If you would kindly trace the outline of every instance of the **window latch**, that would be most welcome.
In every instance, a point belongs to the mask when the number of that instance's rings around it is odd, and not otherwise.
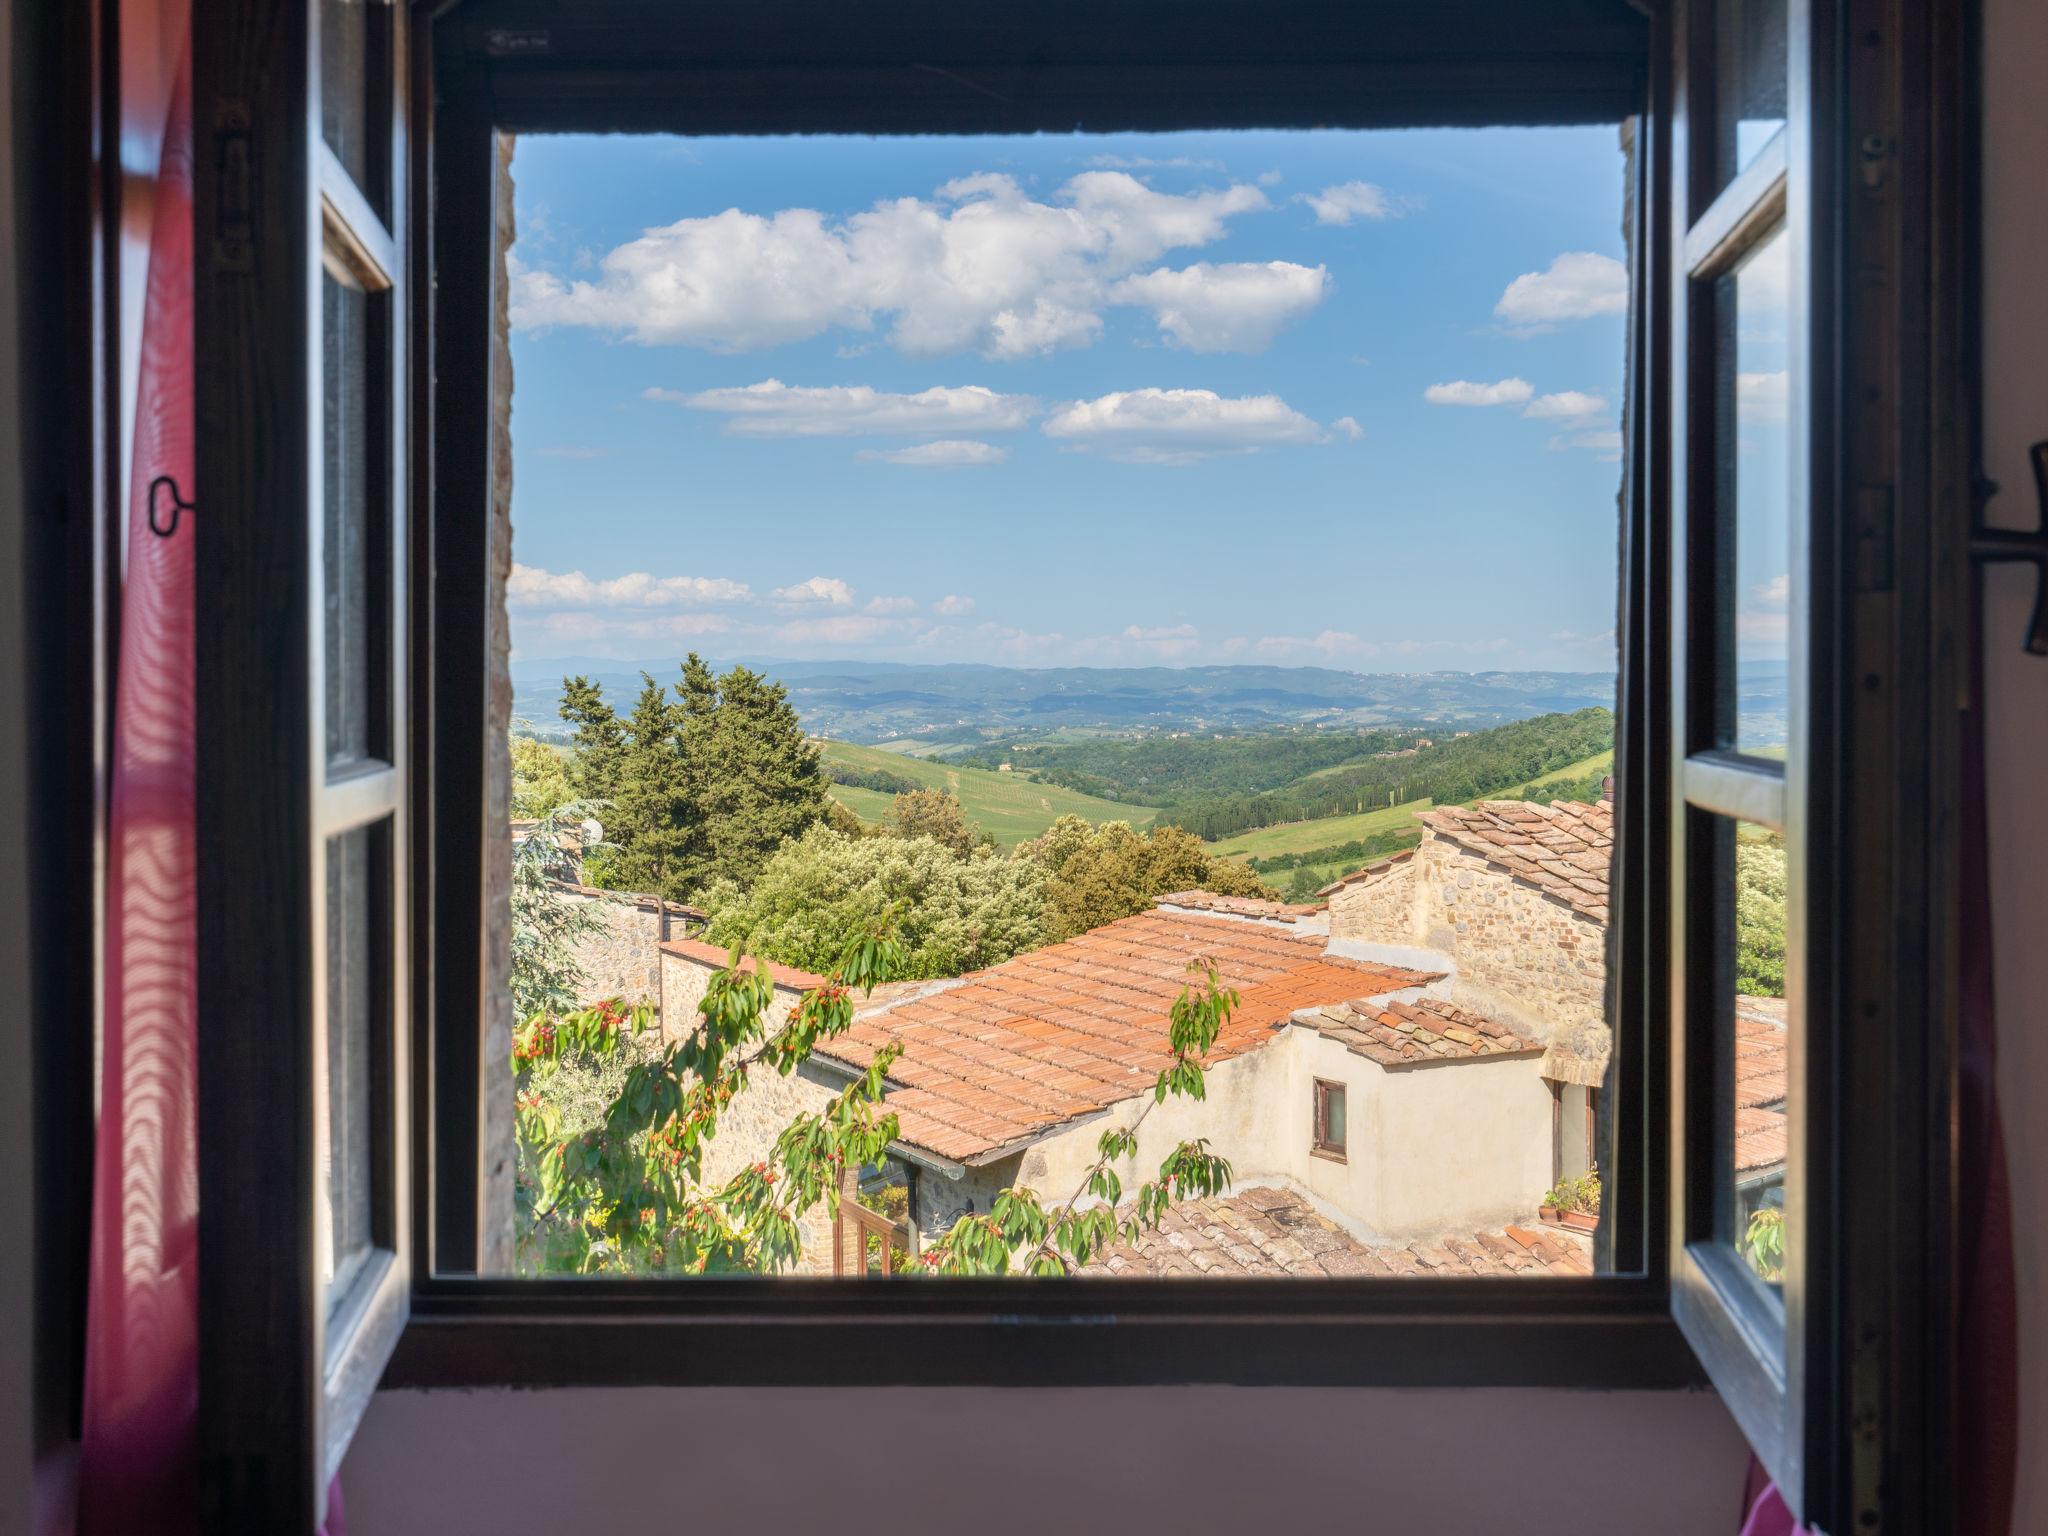
[[[176,480],[168,475],[158,475],[149,485],[147,495],[147,520],[152,533],[161,538],[169,538],[176,533],[181,514],[196,510],[195,504],[183,498]],[[160,517],[160,491],[168,490],[168,500],[165,507],[166,515]]]
[[[1984,524],[1982,507],[1984,498],[1980,498],[1969,547],[1971,558],[1980,563],[2030,563],[2036,568],[2035,602],[2024,649],[2034,655],[2048,656],[2048,440],[2034,443],[2029,450],[2039,507],[2037,527],[2031,531],[1988,527]],[[1986,489],[1995,493],[1994,484]]]

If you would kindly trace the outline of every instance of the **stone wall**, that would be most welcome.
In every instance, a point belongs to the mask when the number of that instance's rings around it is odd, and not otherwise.
[[[587,908],[600,924],[599,930],[584,936],[573,946],[573,955],[584,976],[582,995],[587,1000],[618,996],[629,1004],[662,1002],[663,976],[661,955],[663,904],[656,897],[557,884],[564,901]],[[678,903],[667,903],[668,938],[685,938],[700,914]]]
[[[1386,863],[1372,873],[1351,881],[1329,895],[1328,907],[1331,938],[1406,944],[1413,943],[1414,858],[1412,854]]]
[[[1604,1018],[1606,929],[1477,855],[1431,832],[1406,862],[1330,894],[1332,938],[1426,948],[1450,956],[1458,971],[1460,997],[1548,1033],[1550,1029]]]
[[[1522,1013],[1552,1025],[1573,1025],[1605,1016],[1605,929],[1488,862],[1439,837],[1431,837],[1417,850],[1414,881],[1420,942],[1454,956],[1462,979],[1514,999]]]
[[[844,1087],[844,1076],[808,1064],[786,1078],[767,1065],[753,1068],[746,1087],[720,1116],[718,1134],[705,1145],[701,1182],[714,1189],[749,1164],[770,1159],[779,1134],[797,1114],[818,1112]],[[712,976],[711,967],[671,954],[661,955],[661,984],[666,1011],[662,1026],[664,1040],[693,1023]],[[798,1273],[832,1273],[832,1220],[822,1201],[800,1221],[802,1253]],[[778,985],[765,1021],[771,1031],[785,1022],[801,993]]]
[[[483,1273],[509,1273],[513,1258],[514,1152],[513,1088],[510,1067],[512,1008],[510,985],[511,787],[509,735],[512,695],[507,587],[511,562],[513,368],[509,340],[509,279],[507,257],[515,237],[511,135],[499,135],[495,143],[492,327],[490,366],[490,503],[487,516],[489,636],[484,728],[486,743],[483,815],[486,827],[507,829],[486,841],[482,1047],[482,1115],[479,1260]]]

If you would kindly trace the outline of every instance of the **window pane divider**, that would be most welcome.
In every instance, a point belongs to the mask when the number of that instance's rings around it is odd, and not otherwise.
[[[1737,753],[1717,751],[1690,756],[1682,766],[1682,791],[1688,805],[1734,819],[1756,823],[1782,833],[1786,824],[1786,787],[1782,766],[1763,760],[1747,758]]]
[[[333,152],[322,140],[316,146],[316,173],[329,243],[336,245],[368,289],[381,290],[392,287],[399,268],[396,241]]]
[[[1787,204],[1787,132],[1781,128],[1742,172],[1722,190],[1685,235],[1683,260],[1690,279],[1709,280],[1733,265],[1759,237],[1783,218]]]
[[[329,782],[316,797],[316,816],[318,835],[323,839],[339,835],[372,823],[392,814],[398,806],[400,785],[397,769],[388,763],[367,765]]]

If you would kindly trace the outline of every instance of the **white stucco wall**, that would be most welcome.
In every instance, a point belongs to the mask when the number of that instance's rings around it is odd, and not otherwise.
[[[1551,1100],[1534,1055],[1389,1070],[1304,1026],[1290,1025],[1262,1048],[1210,1067],[1203,1101],[1170,1098],[1146,1111],[1150,1096],[1131,1099],[986,1168],[971,1169],[964,1185],[926,1175],[920,1211],[972,1194],[980,1211],[1010,1181],[1035,1189],[1048,1204],[1071,1196],[1095,1161],[1104,1130],[1140,1124],[1138,1154],[1115,1165],[1127,1191],[1151,1175],[1178,1142],[1203,1136],[1231,1164],[1238,1185],[1275,1185],[1303,1191],[1328,1216],[1362,1239],[1428,1235],[1530,1220],[1551,1180]],[[1318,1077],[1346,1086],[1349,1150],[1343,1163],[1312,1153],[1313,1085]]]

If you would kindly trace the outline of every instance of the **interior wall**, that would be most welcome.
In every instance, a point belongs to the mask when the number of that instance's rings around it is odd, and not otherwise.
[[[2020,1445],[2014,1533],[2048,1531],[2048,1464],[2024,1449],[2048,1435],[2048,1231],[2038,1217],[2048,1206],[2048,888],[2048,660],[2021,650],[2035,597],[2035,576],[2025,567],[1987,569],[1984,614],[1988,791],[2000,1096],[2011,1178],[2019,1307]],[[1985,470],[2002,488],[1988,512],[1995,524],[2030,528],[2041,515],[2026,454],[2029,443],[2048,437],[2048,289],[2043,266],[2048,237],[2048,110],[2039,75],[2048,55],[2048,7],[2039,0],[1984,0],[1983,328]]]
[[[1431,1532],[1431,1536],[1570,1531],[1577,1536],[1728,1536],[1736,1530],[1747,1450],[1713,1394],[1218,1388],[1025,1390],[893,1389],[601,1390],[378,1395],[342,1473],[351,1536],[454,1536],[515,1531],[829,1530],[855,1536],[961,1529],[982,1536],[1042,1536],[1047,1530],[1217,1536],[1295,1529]]]

